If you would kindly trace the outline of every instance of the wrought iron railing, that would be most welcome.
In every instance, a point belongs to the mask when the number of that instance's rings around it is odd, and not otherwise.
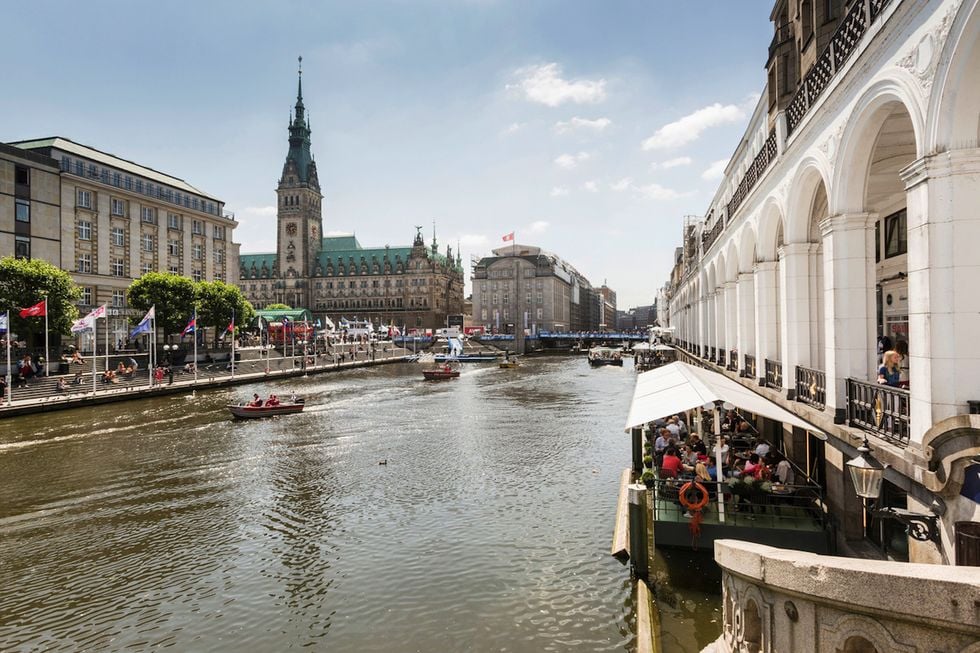
[[[909,441],[910,407],[910,395],[908,390],[847,378],[846,383],[847,409],[848,425],[870,432],[901,446],[906,446]]]
[[[744,362],[744,376],[748,378],[757,378],[756,357],[750,354],[746,354],[743,356]]]
[[[730,371],[738,371],[738,351],[735,349],[733,349],[728,352],[728,360],[727,369]]]
[[[840,67],[855,52],[858,44],[872,22],[880,16],[891,0],[861,0],[854,3],[835,31],[829,43],[804,78],[786,110],[787,135],[792,133],[836,74]]]
[[[720,235],[724,228],[724,221],[723,216],[719,216],[718,220],[712,225],[711,229],[702,235],[702,247],[704,252],[707,252]]]
[[[713,346],[712,345],[709,349],[709,353],[708,360],[712,361],[712,362],[716,360],[718,355],[718,351],[717,347]]]
[[[765,368],[765,385],[770,388],[778,389],[782,389],[783,385],[783,381],[782,366],[781,362],[771,360],[767,358],[764,362]]]
[[[796,366],[796,399],[801,402],[822,410],[826,404],[826,374],[822,371],[801,366]]]
[[[756,184],[770,164],[776,157],[778,150],[774,128],[769,134],[762,148],[741,180],[727,207],[727,217],[731,218]]]

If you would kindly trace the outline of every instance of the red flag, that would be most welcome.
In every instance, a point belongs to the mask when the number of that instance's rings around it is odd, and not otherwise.
[[[226,329],[226,332],[233,332],[234,330],[234,320],[232,320],[229,324]]]
[[[46,300],[42,300],[41,302],[33,306],[21,310],[19,314],[21,318],[36,317],[41,317],[46,315]]]
[[[510,232],[510,233],[503,236],[502,239],[505,242],[514,240],[515,232]]]

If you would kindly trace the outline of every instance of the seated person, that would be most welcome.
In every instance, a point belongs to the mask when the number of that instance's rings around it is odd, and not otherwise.
[[[754,450],[754,452],[761,458],[763,458],[770,453],[770,445],[764,440],[760,440]]]
[[[690,436],[689,446],[691,450],[699,454],[707,454],[706,446],[699,436],[696,433]]]
[[[116,370],[116,374],[119,375],[125,374],[126,370],[126,368],[125,364],[121,361],[120,361],[117,366]]]
[[[57,382],[56,389],[56,391],[60,392],[64,392],[68,389],[67,388],[64,378],[59,378]]]
[[[193,362],[187,362],[182,369],[182,372],[186,374],[194,374],[196,367]]]
[[[70,359],[68,364],[84,364],[85,362],[78,350],[73,351]]]
[[[275,394],[271,394],[266,401],[266,405],[271,407],[278,406],[280,402],[279,402],[278,398]]]
[[[761,479],[763,476],[763,471],[765,467],[757,453],[751,453],[742,470],[742,477],[752,477],[756,479]]]
[[[777,452],[775,455],[778,462],[776,463],[775,470],[773,474],[773,478],[782,484],[791,485],[795,483],[795,473],[789,461],[783,456]]]
[[[83,374],[80,370],[74,374],[74,376],[72,380],[72,385],[78,385],[82,383]]]
[[[675,447],[672,446],[667,448],[662,461],[660,469],[660,474],[662,478],[677,478],[685,471],[689,471],[692,469],[684,465]]]
[[[253,399],[248,405],[252,407],[260,407],[263,405],[263,401],[256,392],[253,395]]]

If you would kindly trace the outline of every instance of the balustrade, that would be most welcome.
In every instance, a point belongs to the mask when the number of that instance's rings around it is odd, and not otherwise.
[[[730,371],[738,371],[738,351],[735,349],[733,349],[728,352],[728,363],[726,369]]]
[[[908,390],[847,378],[846,383],[847,409],[848,425],[873,433],[897,445],[906,446],[909,441],[910,394]]]
[[[754,187],[770,164],[776,157],[778,150],[774,128],[769,134],[763,146],[740,182],[727,206],[727,214],[729,218],[734,215],[738,208]]]
[[[756,358],[754,355],[746,354],[743,356],[744,362],[743,376],[750,378],[757,378]]]
[[[771,360],[767,358],[764,362],[765,368],[765,386],[771,388],[778,390],[783,388],[783,381],[782,366],[781,362]]]
[[[801,366],[796,366],[796,400],[822,410],[826,404],[826,374],[822,371]]]

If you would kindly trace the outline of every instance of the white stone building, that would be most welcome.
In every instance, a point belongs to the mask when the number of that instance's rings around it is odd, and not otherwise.
[[[842,518],[840,530],[846,540],[870,539],[887,555],[923,562],[978,564],[980,507],[962,488],[980,474],[980,414],[980,368],[980,141],[980,8],[977,0],[853,0],[847,3],[780,0],[772,11],[776,34],[769,48],[769,82],[703,220],[685,225],[683,254],[674,269],[663,314],[692,358],[703,360],[794,411],[830,434],[826,444],[802,434],[780,433],[788,448],[820,449],[830,508]],[[844,465],[866,435],[878,459],[888,464],[886,502],[939,516],[940,542],[907,542],[866,513],[852,490]],[[892,348],[906,342],[908,390],[877,385],[879,337],[888,336]]]

